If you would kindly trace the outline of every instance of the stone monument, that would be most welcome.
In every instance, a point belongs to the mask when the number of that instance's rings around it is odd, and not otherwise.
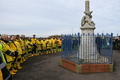
[[[105,57],[100,56],[97,50],[97,47],[95,43],[95,39],[94,34],[95,24],[92,20],[92,14],[91,16],[92,12],[93,11],[90,11],[89,1],[87,1],[89,0],[85,1],[85,13],[84,11],[85,15],[85,17],[84,15],[81,21],[81,25],[80,29],[82,30],[81,35],[80,50],[79,48],[80,52],[79,50],[80,54],[79,52],[79,58],[84,60],[84,62],[94,62],[92,63],[98,62],[102,62],[103,57],[104,59],[105,60],[103,61],[108,62],[108,59]]]
[[[65,36],[67,35],[61,37],[63,37],[63,46],[62,44],[63,49],[60,61],[60,65],[74,72],[81,73],[86,73],[103,72],[111,72],[113,71],[112,50],[107,50],[109,49],[99,48],[98,47],[99,44],[96,42],[100,42],[98,40],[98,36],[97,39],[94,35],[95,24],[92,20],[92,11],[88,10],[90,9],[89,5],[89,1],[87,1],[89,0],[85,1],[85,17],[84,15],[81,21],[81,28],[80,26],[81,32],[81,38],[79,34],[78,35],[78,41],[79,39],[78,43],[80,43],[79,48],[78,46],[79,50],[80,51],[76,50],[78,51],[74,50],[71,50],[72,44],[73,44],[72,41],[73,37],[69,37],[72,35]],[[102,45],[101,47],[103,46],[104,47],[104,46],[103,42],[102,44],[100,43]],[[110,46],[110,49],[113,47],[111,46]],[[111,34],[111,38],[112,40],[112,36]],[[99,38],[100,39],[101,39],[100,35]],[[108,52],[106,53],[106,51],[110,51]],[[106,54],[110,54],[108,55],[106,55]],[[106,41],[107,42],[110,40]],[[112,41],[111,44],[112,45]],[[77,56],[76,54],[77,52]],[[104,56],[103,54],[104,54],[105,54]]]

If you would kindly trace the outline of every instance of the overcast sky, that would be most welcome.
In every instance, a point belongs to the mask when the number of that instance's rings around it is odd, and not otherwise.
[[[64,34],[77,33],[82,31],[80,30],[81,24],[81,20],[84,15],[85,7],[85,0],[0,0],[0,34],[24,34],[27,36],[31,36],[36,33],[37,37],[45,37],[56,34]],[[117,32],[120,36],[120,0],[89,0],[90,2],[90,10],[93,11],[92,16],[93,16],[92,20],[94,21],[96,25],[95,24],[96,30],[95,28],[95,33],[103,33],[101,32],[108,33],[114,33],[114,35],[117,35]]]

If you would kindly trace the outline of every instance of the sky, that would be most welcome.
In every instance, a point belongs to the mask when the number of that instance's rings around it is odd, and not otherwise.
[[[31,37],[34,33],[37,37],[47,37],[51,35],[70,34],[79,33],[77,32],[81,33],[80,26],[81,28],[81,20],[84,15],[85,7],[85,0],[0,0],[0,34],[8,34],[10,35],[15,34],[13,35],[20,34],[18,35],[24,34],[27,36]],[[92,21],[94,21],[96,29],[95,28],[95,33],[112,33],[115,35],[120,35],[120,0],[89,0],[90,2],[90,11],[93,11],[92,16],[93,16]]]

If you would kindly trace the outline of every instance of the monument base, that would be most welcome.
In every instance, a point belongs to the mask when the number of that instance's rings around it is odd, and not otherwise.
[[[96,53],[90,54],[91,53],[87,54],[80,54],[79,58],[82,59],[98,59],[99,57],[99,53],[94,54]],[[78,55],[78,54],[77,53],[77,55]]]
[[[103,72],[113,72],[113,64],[107,64],[103,63],[102,65],[102,63],[98,64],[82,64],[78,65],[78,64],[64,59],[60,59],[60,64],[61,66],[70,70],[77,73],[90,73]],[[98,61],[101,61],[101,57],[100,60]],[[102,56],[102,58],[103,58],[103,57]]]
[[[83,59],[83,60],[82,64],[86,64],[89,63],[87,64],[92,63],[109,63],[109,58],[104,56],[99,56],[98,59]]]

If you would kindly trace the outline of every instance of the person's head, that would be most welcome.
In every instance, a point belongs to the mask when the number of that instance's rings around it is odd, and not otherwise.
[[[20,36],[18,35],[16,35],[16,39],[20,39]]]
[[[10,38],[10,40],[15,40],[16,38],[16,36],[15,35],[11,35]]]
[[[4,34],[2,34],[1,37],[1,39],[8,41],[8,35]]]
[[[97,33],[97,37],[100,37],[99,33],[98,35]]]
[[[29,38],[28,36],[28,40],[31,40],[30,36]]]
[[[21,35],[21,38],[24,39],[25,39],[25,35]]]
[[[36,38],[36,35],[33,35],[33,38]]]

